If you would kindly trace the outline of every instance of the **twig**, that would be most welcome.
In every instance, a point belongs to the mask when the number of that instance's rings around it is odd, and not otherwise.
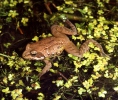
[[[7,58],[11,58],[11,57],[4,54],[0,53],[0,56],[7,57]]]
[[[67,81],[69,80],[60,72],[58,72],[60,76],[61,76]]]
[[[24,34],[20,27],[18,27],[18,31],[19,30],[21,34]]]

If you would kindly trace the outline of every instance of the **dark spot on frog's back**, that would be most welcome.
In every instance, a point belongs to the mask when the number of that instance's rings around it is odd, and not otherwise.
[[[49,39],[51,40],[47,43],[50,44],[52,43],[56,40],[53,39]]]

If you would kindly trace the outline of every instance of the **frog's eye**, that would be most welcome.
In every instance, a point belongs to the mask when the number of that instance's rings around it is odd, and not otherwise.
[[[29,53],[33,56],[36,56],[37,52],[38,51],[32,51]]]
[[[40,52],[35,51],[31,51],[30,53],[33,60],[43,60],[45,58],[43,54]]]

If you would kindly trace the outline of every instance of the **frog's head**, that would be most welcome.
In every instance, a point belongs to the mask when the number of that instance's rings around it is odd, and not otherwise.
[[[43,60],[45,58],[43,54],[42,53],[37,51],[36,49],[32,48],[32,45],[31,44],[27,44],[26,49],[23,53],[22,56],[24,59],[35,60]]]

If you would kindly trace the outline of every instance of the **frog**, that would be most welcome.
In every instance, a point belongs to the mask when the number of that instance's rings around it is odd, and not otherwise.
[[[70,28],[68,28],[64,26],[62,26],[55,24],[51,26],[51,30],[52,36],[44,38],[36,42],[30,43],[27,44],[26,47],[25,51],[23,52],[22,56],[24,59],[33,60],[43,60],[45,62],[45,66],[42,70],[40,74],[39,72],[39,78],[47,72],[49,71],[52,66],[52,64],[50,60],[53,57],[60,55],[64,50],[68,53],[78,57],[81,58],[83,57],[84,53],[88,52],[90,48],[89,45],[89,43],[93,43],[96,47],[98,47],[100,51],[99,51],[101,56],[106,56],[106,55],[102,47],[98,42],[93,39],[89,39],[84,42],[80,47],[78,50],[78,47],[69,39],[68,35],[77,35],[77,33],[78,33],[76,28],[74,24],[72,24],[67,18],[65,22]]]

